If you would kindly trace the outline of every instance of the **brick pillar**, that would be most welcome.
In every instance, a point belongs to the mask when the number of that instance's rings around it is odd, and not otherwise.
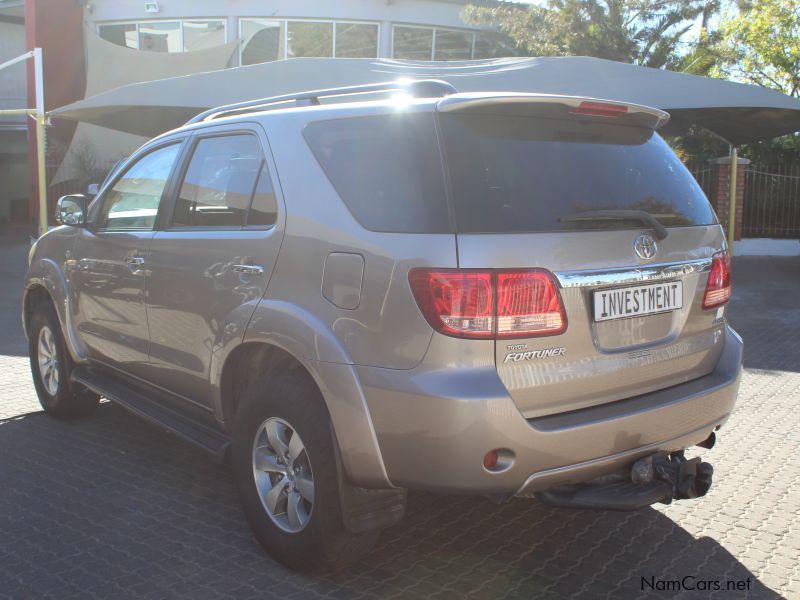
[[[83,1],[77,0],[26,0],[24,4],[25,12],[26,46],[28,50],[41,46],[43,54],[44,102],[47,111],[84,98],[86,86],[84,39]],[[64,119],[56,119],[47,129],[47,142],[48,158],[60,161],[63,157],[63,150],[69,145],[77,124]],[[32,119],[28,119],[28,139],[29,213],[33,222],[38,222],[38,167],[36,159],[36,146],[35,125]],[[28,107],[35,107],[35,93],[33,60],[27,61]],[[56,198],[49,197],[49,212],[51,227]]]
[[[727,233],[729,218],[730,190],[730,157],[722,157],[710,160],[712,171],[712,183],[709,200],[714,208],[721,224]],[[736,206],[736,216],[734,236],[736,240],[741,238],[742,231],[743,209],[746,200],[744,196],[746,177],[746,168],[751,161],[745,158],[738,158],[737,163]]]

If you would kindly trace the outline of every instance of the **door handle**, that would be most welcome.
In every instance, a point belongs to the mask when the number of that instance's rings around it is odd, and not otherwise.
[[[264,273],[264,267],[257,265],[233,265],[232,269],[235,272],[250,275],[260,275]]]
[[[140,257],[132,256],[129,256],[125,257],[125,262],[129,265],[131,265],[140,266],[144,264],[144,258]]]

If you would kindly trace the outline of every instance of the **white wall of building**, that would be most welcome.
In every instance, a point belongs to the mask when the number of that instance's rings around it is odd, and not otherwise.
[[[27,198],[27,163],[26,128],[25,117],[7,117],[0,117],[0,223],[7,221],[10,216],[12,202]],[[10,109],[25,108],[27,103],[26,72],[25,63],[20,63],[11,67],[0,70],[0,109]],[[25,32],[24,25],[12,22],[0,21],[0,64],[25,53]]]
[[[226,41],[231,42],[239,39],[239,20],[243,18],[329,20],[346,21],[364,21],[379,24],[379,57],[392,57],[392,24],[420,25],[451,29],[473,29],[461,19],[461,13],[468,0],[339,0],[335,2],[323,0],[158,0],[159,13],[153,13],[146,10],[144,0],[91,0],[87,5],[86,13],[87,23],[96,30],[102,23],[155,20],[224,18],[226,22]]]
[[[0,108],[26,108],[26,68],[23,62],[0,71]],[[25,53],[25,25],[0,21],[0,64]],[[5,116],[4,120],[9,119]]]
[[[467,2],[456,2],[429,0],[309,0],[162,0],[158,2],[160,10],[157,14],[146,12],[144,0],[90,0],[86,18],[91,22],[151,19],[229,17],[233,19],[241,17],[257,17],[364,20],[436,25],[446,27],[462,28],[466,27],[460,16],[461,11]]]

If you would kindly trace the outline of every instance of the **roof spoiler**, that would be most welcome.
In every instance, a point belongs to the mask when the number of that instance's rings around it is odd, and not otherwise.
[[[567,117],[580,118],[658,129],[668,122],[669,114],[659,109],[637,104],[588,97],[547,94],[521,93],[462,93],[445,97],[438,102],[439,112],[467,112],[516,115],[548,113],[561,118]]]

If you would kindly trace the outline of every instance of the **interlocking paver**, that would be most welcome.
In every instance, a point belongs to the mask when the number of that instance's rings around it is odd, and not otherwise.
[[[215,465],[201,452],[108,403],[87,419],[65,423],[41,415],[29,374],[25,343],[19,323],[19,292],[27,247],[21,236],[0,231],[0,491],[0,598],[264,598],[558,598],[580,596],[593,598],[800,597],[800,302],[800,259],[737,259],[734,264],[736,283],[731,320],[746,340],[746,368],[738,406],[713,450],[704,453],[716,468],[716,482],[707,498],[628,513],[565,511],[520,498],[498,505],[486,499],[413,493],[405,521],[385,532],[373,554],[358,566],[312,578],[287,571],[265,555],[252,537],[238,507],[229,469]],[[651,591],[642,578],[661,586],[686,576],[699,580],[750,580],[750,591],[676,592],[663,587]]]

